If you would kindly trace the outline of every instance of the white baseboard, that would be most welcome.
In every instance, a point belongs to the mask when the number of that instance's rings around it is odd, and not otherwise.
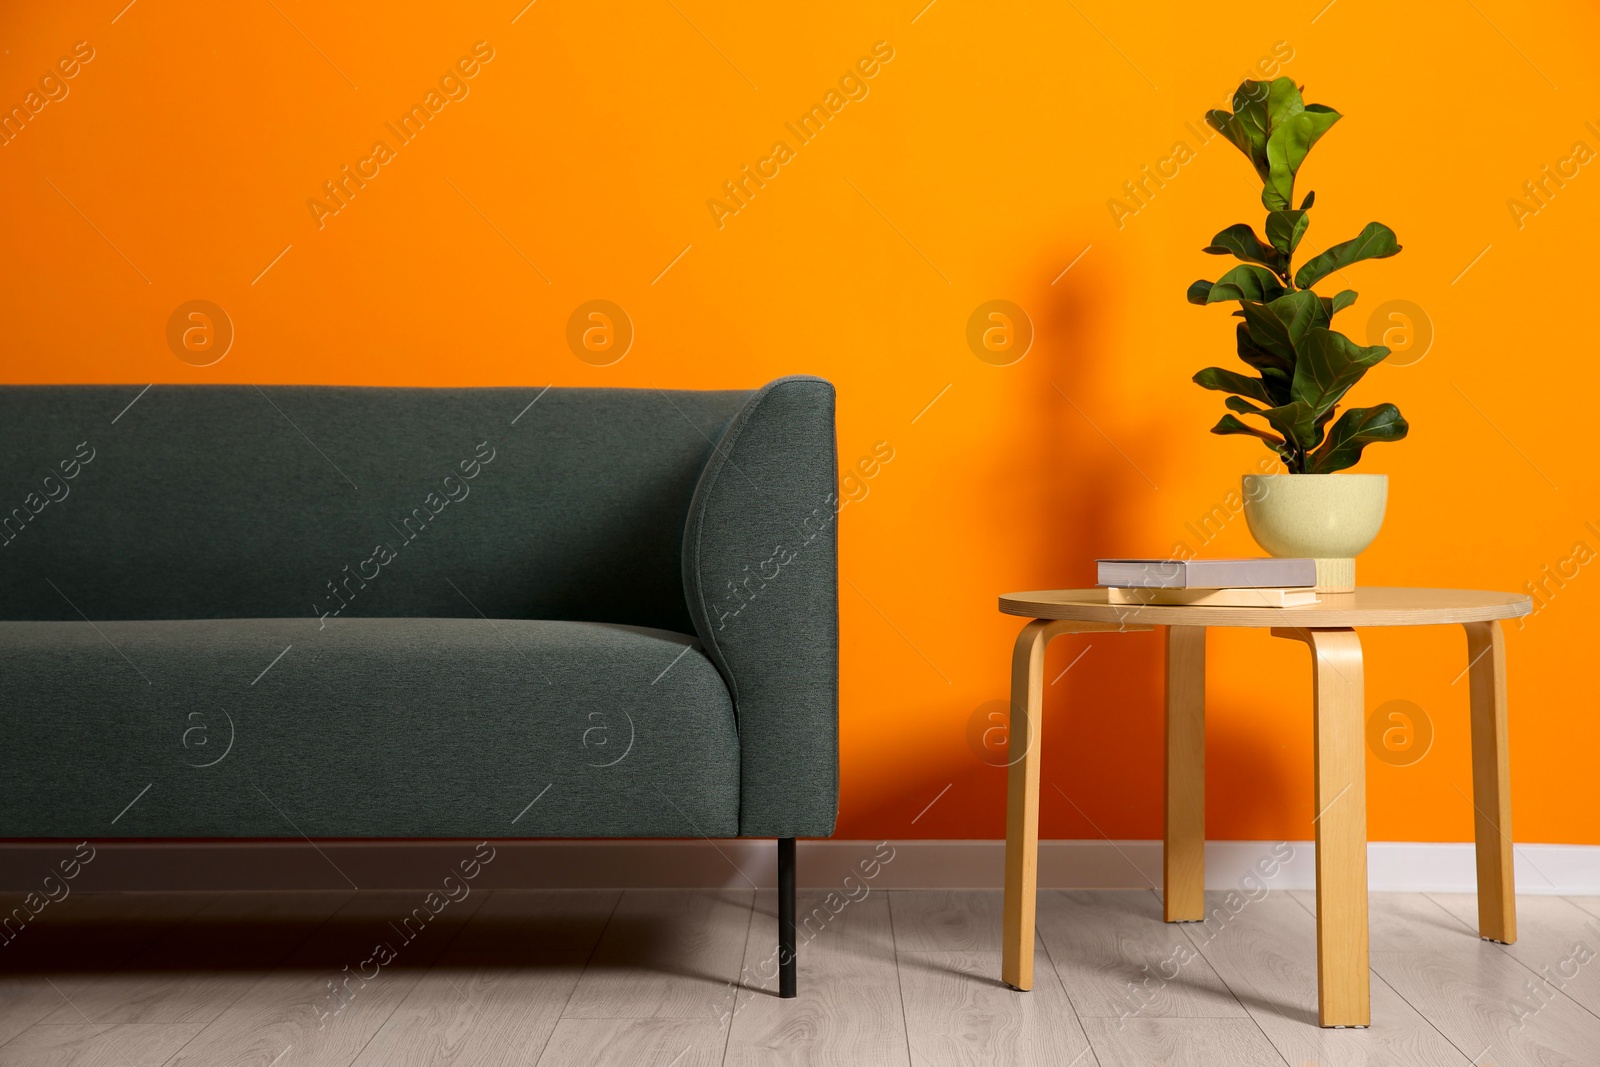
[[[430,888],[475,847],[471,841],[377,842],[160,841],[95,843],[95,859],[83,865],[73,887],[77,891],[380,889]],[[770,839],[712,841],[494,841],[495,859],[484,867],[478,885],[488,888],[709,888],[775,885],[776,851]],[[875,888],[1001,888],[1004,842],[989,840],[915,840],[909,841],[805,840],[798,844],[798,875],[801,886],[837,887],[864,862],[878,861]],[[1161,842],[1057,840],[1040,842],[1039,885],[1045,888],[1149,888],[1161,884]],[[1374,891],[1474,892],[1476,883],[1472,843],[1377,842],[1369,845],[1369,887]],[[1518,844],[1515,849],[1517,890],[1526,894],[1600,895],[1600,845]],[[1273,873],[1273,888],[1314,888],[1314,849],[1310,842],[1219,841],[1206,843],[1207,888],[1236,889],[1259,862],[1294,851]],[[34,889],[75,851],[72,843],[0,842],[0,891],[23,892]]]

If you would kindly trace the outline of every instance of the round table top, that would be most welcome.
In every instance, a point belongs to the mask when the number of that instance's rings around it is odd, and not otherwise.
[[[1031,618],[1119,624],[1244,627],[1330,628],[1423,625],[1476,622],[1519,617],[1531,612],[1531,599],[1525,595],[1488,591],[1425,588],[1361,587],[1350,593],[1319,593],[1317,604],[1291,608],[1250,608],[1167,605],[1114,605],[1107,603],[1106,591],[1102,588],[1020,592],[1001,596],[998,606],[1003,613]]]

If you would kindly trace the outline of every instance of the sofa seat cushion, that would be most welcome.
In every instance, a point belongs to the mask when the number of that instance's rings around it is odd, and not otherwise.
[[[739,748],[732,702],[720,675],[692,638],[676,633],[610,624],[473,618],[350,618],[0,623],[0,837],[729,837],[738,835]]]

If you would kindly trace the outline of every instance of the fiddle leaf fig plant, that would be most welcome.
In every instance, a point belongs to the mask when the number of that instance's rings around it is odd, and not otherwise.
[[[1237,301],[1236,353],[1255,375],[1210,366],[1192,377],[1201,387],[1226,393],[1228,413],[1211,429],[1214,434],[1256,436],[1278,455],[1290,474],[1326,474],[1352,467],[1367,444],[1404,439],[1410,427],[1393,403],[1367,408],[1348,407],[1333,420],[1348,390],[1391,352],[1385,345],[1362,347],[1332,328],[1333,315],[1354,303],[1358,294],[1346,288],[1326,297],[1312,288],[1332,274],[1363,260],[1388,258],[1401,250],[1392,229],[1372,221],[1355,238],[1333,245],[1294,267],[1295,256],[1310,225],[1314,194],[1310,192],[1293,208],[1297,174],[1311,148],[1342,116],[1322,104],[1304,104],[1300,89],[1286,76],[1270,82],[1245,80],[1234,94],[1232,111],[1210,110],[1205,118],[1249,159],[1262,182],[1261,200],[1267,211],[1264,241],[1248,223],[1237,223],[1219,232],[1203,251],[1241,261],[1215,281],[1198,280],[1188,288],[1188,302],[1200,305]],[[1247,423],[1239,415],[1261,421]]]

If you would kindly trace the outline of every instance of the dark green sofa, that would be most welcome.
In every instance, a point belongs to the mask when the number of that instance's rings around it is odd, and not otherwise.
[[[191,386],[0,387],[0,838],[776,837],[792,924],[793,837],[831,835],[837,807],[837,586],[834,391],[824,379],[791,376],[754,391],[549,388],[391,388]],[[784,986],[794,988],[790,932]]]

